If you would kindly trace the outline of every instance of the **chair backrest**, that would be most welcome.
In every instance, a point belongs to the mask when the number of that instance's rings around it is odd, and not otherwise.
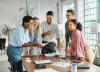
[[[2,49],[5,48],[6,38],[0,38],[0,50],[2,46]]]
[[[98,65],[96,66],[100,66],[100,48],[99,50],[100,46],[99,43],[97,46],[96,44],[95,55],[95,56],[93,64]]]
[[[100,44],[98,44],[97,49],[98,47],[97,51],[98,49],[98,55],[100,59]]]

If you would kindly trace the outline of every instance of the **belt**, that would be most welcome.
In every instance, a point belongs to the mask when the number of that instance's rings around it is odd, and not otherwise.
[[[8,45],[11,46],[19,48],[23,48],[20,46],[14,46],[10,44]]]

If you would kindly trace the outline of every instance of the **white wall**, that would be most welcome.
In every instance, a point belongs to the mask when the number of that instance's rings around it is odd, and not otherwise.
[[[12,24],[12,25],[16,24],[17,20],[16,22],[17,16],[16,18],[17,12],[16,14],[17,7],[17,3],[16,5],[17,0],[0,0],[0,25],[3,24]]]
[[[22,18],[24,15],[24,11],[23,13],[24,10],[19,11],[20,8],[25,8],[25,1],[27,0],[0,0],[0,25],[3,24],[10,24],[11,26],[15,26],[16,25],[20,22],[21,24]],[[38,16],[40,19],[40,21],[44,21],[45,20],[45,16],[47,11],[50,10],[54,11],[55,15],[55,17],[57,17],[56,13],[57,15],[56,11],[57,13],[56,9],[58,9],[56,7],[57,3],[56,5],[57,1],[58,0],[30,0],[31,2],[30,6],[31,8],[34,7],[35,8],[35,12],[34,10],[32,16]],[[56,18],[55,19],[56,21]]]

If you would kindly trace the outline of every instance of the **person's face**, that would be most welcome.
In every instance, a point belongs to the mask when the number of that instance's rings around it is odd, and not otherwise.
[[[48,25],[49,24],[51,24],[53,20],[53,16],[51,15],[47,15],[46,17]]]
[[[33,26],[34,28],[38,28],[39,24],[40,24],[38,20],[34,20],[33,22]]]
[[[67,12],[66,16],[67,20],[70,20],[74,18],[74,15],[72,13],[68,12]]]
[[[68,25],[68,29],[71,31],[75,30],[77,25],[76,26],[73,22],[69,21]]]
[[[32,24],[33,24],[33,20],[28,21],[30,22],[24,22],[24,27],[27,29],[29,29]]]

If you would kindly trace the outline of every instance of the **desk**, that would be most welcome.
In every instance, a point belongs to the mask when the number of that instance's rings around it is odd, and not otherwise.
[[[47,57],[40,55],[42,56],[23,56],[22,59],[23,64],[26,69],[27,72],[34,72],[35,68],[35,64],[33,62],[34,60],[43,59],[41,60],[48,59],[49,59],[53,61],[59,61],[61,59],[57,57]],[[48,64],[45,66],[48,68],[52,68],[60,72],[70,72],[71,70],[71,66],[67,67],[68,68],[63,68],[55,66]],[[100,67],[94,66],[96,65],[91,65],[90,69],[78,69],[78,72],[100,72]],[[31,62],[27,62],[26,63],[25,58],[29,58],[33,61]]]

